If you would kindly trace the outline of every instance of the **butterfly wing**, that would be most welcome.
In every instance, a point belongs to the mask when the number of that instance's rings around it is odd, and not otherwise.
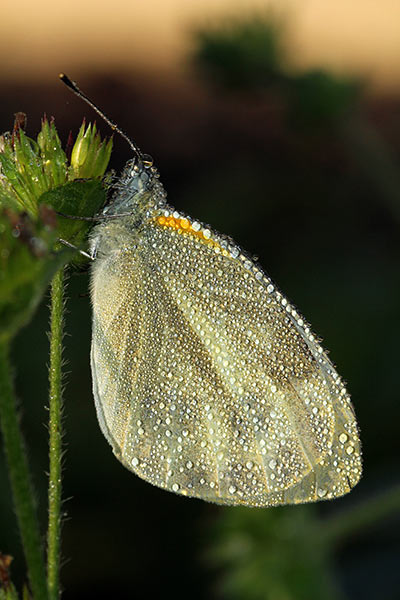
[[[262,506],[306,502],[343,495],[358,482],[361,472],[360,446],[354,413],[346,390],[330,361],[301,318],[260,269],[229,240],[188,219],[167,211],[146,221],[130,246],[125,244],[95,262],[92,280],[93,314],[92,368],[94,395],[100,424],[117,457],[126,467],[154,485],[182,494],[222,504]]]

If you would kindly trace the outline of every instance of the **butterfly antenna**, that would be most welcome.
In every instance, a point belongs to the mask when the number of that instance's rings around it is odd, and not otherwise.
[[[64,73],[60,73],[59,76],[60,80],[82,100],[86,102],[93,110],[97,112],[100,116],[111,128],[111,129],[117,133],[127,142],[134,152],[139,160],[142,160],[143,156],[142,153],[136,144],[129,138],[127,134],[118,127],[112,120],[108,118],[102,110],[82,92],[76,83],[70,79]]]

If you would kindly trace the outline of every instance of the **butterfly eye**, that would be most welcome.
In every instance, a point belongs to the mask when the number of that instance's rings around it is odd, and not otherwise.
[[[143,154],[142,157],[142,161],[145,168],[149,168],[153,167],[154,162],[153,158],[149,155],[147,154]]]

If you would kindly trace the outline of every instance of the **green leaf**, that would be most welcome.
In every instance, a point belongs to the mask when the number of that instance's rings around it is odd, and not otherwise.
[[[42,223],[36,223],[26,214],[20,215],[4,211],[0,216],[0,342],[8,341],[16,334],[19,329],[29,321],[42,297],[51,278],[58,269],[72,258],[74,252],[70,250],[62,250],[55,253],[53,249],[58,235],[56,230]]]
[[[57,232],[59,237],[79,247],[83,244],[87,237],[88,231],[92,227],[92,223],[86,221],[69,219],[70,216],[86,217],[90,217],[98,213],[104,205],[106,201],[106,193],[101,182],[96,180],[88,180],[86,181],[75,181],[45,193],[40,198],[39,203],[51,206],[57,213],[61,213],[67,217],[59,216]]]

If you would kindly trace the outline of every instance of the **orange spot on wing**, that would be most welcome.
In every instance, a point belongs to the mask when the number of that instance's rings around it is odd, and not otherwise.
[[[198,239],[217,252],[221,252],[224,256],[228,256],[229,254],[226,249],[222,248],[219,243],[209,238],[209,234],[206,238],[204,235],[203,230],[194,230],[189,219],[183,218],[176,218],[172,216],[164,217],[166,216],[157,216],[154,221],[165,229],[169,228],[174,230],[181,234],[190,235]]]

